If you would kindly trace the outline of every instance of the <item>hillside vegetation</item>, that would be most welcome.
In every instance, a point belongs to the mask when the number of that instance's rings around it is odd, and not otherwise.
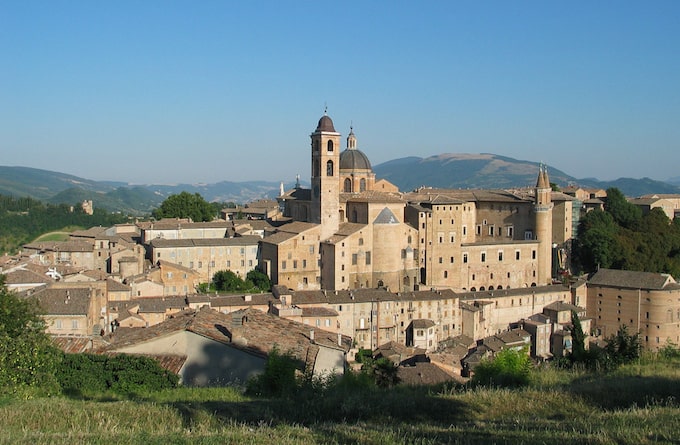
[[[543,369],[532,371],[529,386],[519,389],[472,388],[461,386],[434,388],[401,386],[390,389],[367,386],[355,380],[329,391],[310,385],[284,397],[265,399],[248,397],[236,388],[193,389],[185,388],[124,396],[106,393],[69,398],[63,397],[3,400],[0,404],[0,416],[3,420],[0,443],[25,444],[45,443],[144,444],[190,443],[203,444],[243,443],[260,444],[358,443],[365,444],[433,444],[448,443],[487,444],[491,443],[524,444],[558,443],[563,444],[626,444],[677,443],[677,433],[680,429],[680,360],[677,355],[671,357],[647,356],[639,363],[625,366],[610,374],[593,374],[570,370]]]
[[[127,221],[127,216],[111,214],[96,208],[93,215],[87,215],[78,206],[71,210],[70,206],[63,204],[58,205],[46,204],[31,198],[17,198],[0,195],[0,254],[16,252],[21,246],[32,241],[42,234],[59,230],[60,231],[67,227],[85,227],[102,226],[106,227]]]

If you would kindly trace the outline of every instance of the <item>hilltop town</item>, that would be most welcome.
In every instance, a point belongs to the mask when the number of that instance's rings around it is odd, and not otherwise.
[[[67,352],[121,352],[156,356],[162,365],[180,375],[184,384],[201,386],[243,381],[262,370],[267,354],[276,347],[295,355],[308,371],[318,374],[340,372],[352,365],[361,349],[394,362],[404,380],[429,383],[470,376],[477,364],[505,349],[526,349],[538,362],[568,355],[572,347],[573,314],[577,314],[591,348],[624,325],[640,335],[642,347],[657,351],[669,342],[680,343],[680,285],[668,274],[602,269],[589,276],[569,280],[571,242],[582,214],[604,205],[605,191],[570,187],[554,192],[546,167],[538,168],[535,184],[515,190],[449,190],[424,187],[407,192],[376,176],[351,127],[344,146],[331,118],[324,113],[310,136],[311,188],[281,189],[277,200],[259,200],[235,209],[224,209],[220,219],[208,222],[174,219],[133,222],[72,232],[69,240],[27,243],[19,256],[4,258],[0,268],[8,288],[40,303],[50,336]],[[270,292],[239,294],[202,293],[198,290],[219,271],[228,270],[243,278],[255,268],[267,275],[273,284]],[[643,196],[631,202],[646,211],[659,206],[671,220],[680,210],[680,195]]]

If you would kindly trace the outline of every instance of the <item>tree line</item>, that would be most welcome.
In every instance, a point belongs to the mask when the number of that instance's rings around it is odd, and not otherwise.
[[[668,273],[675,277],[680,276],[680,222],[677,218],[671,222],[661,208],[655,208],[645,215],[638,206],[628,202],[624,195],[617,188],[609,188],[603,211],[598,209],[589,212],[581,219],[573,248],[572,265],[576,272],[593,272],[600,268],[605,268],[659,273]]]
[[[102,226],[106,227],[127,221],[127,215],[113,214],[101,209],[95,208],[92,215],[85,214],[80,206],[70,206],[66,204],[50,204],[26,197],[17,198],[0,194],[0,253],[14,253],[24,244],[29,243],[42,234],[68,227],[76,226],[85,228],[96,226]]]

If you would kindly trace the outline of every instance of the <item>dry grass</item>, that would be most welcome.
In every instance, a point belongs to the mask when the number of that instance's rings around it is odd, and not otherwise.
[[[248,398],[233,388],[197,389],[184,388],[150,394],[130,400],[116,396],[102,396],[96,399],[40,398],[25,400],[6,400],[0,403],[0,443],[23,444],[47,443],[54,444],[92,443],[97,444],[212,444],[235,443],[266,444],[438,444],[442,443],[485,444],[489,443],[526,444],[558,443],[563,444],[626,444],[679,443],[680,419],[680,368],[677,361],[668,363],[653,362],[624,368],[613,374],[604,376],[549,370],[534,378],[532,386],[522,389],[465,389],[460,387],[444,391],[422,388],[368,394],[362,389],[345,389],[345,394],[328,394],[327,400],[304,393],[289,400],[264,400]],[[319,417],[333,408],[347,413],[347,418]],[[349,414],[356,409],[363,414],[353,417]],[[366,404],[378,406],[376,410],[366,409]],[[380,396],[389,402],[381,405]]]

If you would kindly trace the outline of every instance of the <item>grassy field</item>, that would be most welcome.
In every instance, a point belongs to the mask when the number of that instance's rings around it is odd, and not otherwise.
[[[457,443],[464,444],[680,444],[680,360],[650,360],[604,375],[548,369],[534,372],[530,386],[522,389],[418,388],[398,387],[391,390],[344,387],[329,392],[318,388],[304,389],[281,399],[248,398],[235,388],[179,389],[127,397],[108,395],[72,398],[60,397],[0,401],[0,443],[23,444],[47,443],[54,444],[92,443],[97,444],[211,444],[237,443],[260,444],[423,444]]]
[[[69,239],[69,235],[74,231],[83,229],[82,227],[74,226],[69,226],[71,227],[66,227],[59,231],[55,231],[44,234],[34,240],[34,242],[62,241],[65,241]]]

